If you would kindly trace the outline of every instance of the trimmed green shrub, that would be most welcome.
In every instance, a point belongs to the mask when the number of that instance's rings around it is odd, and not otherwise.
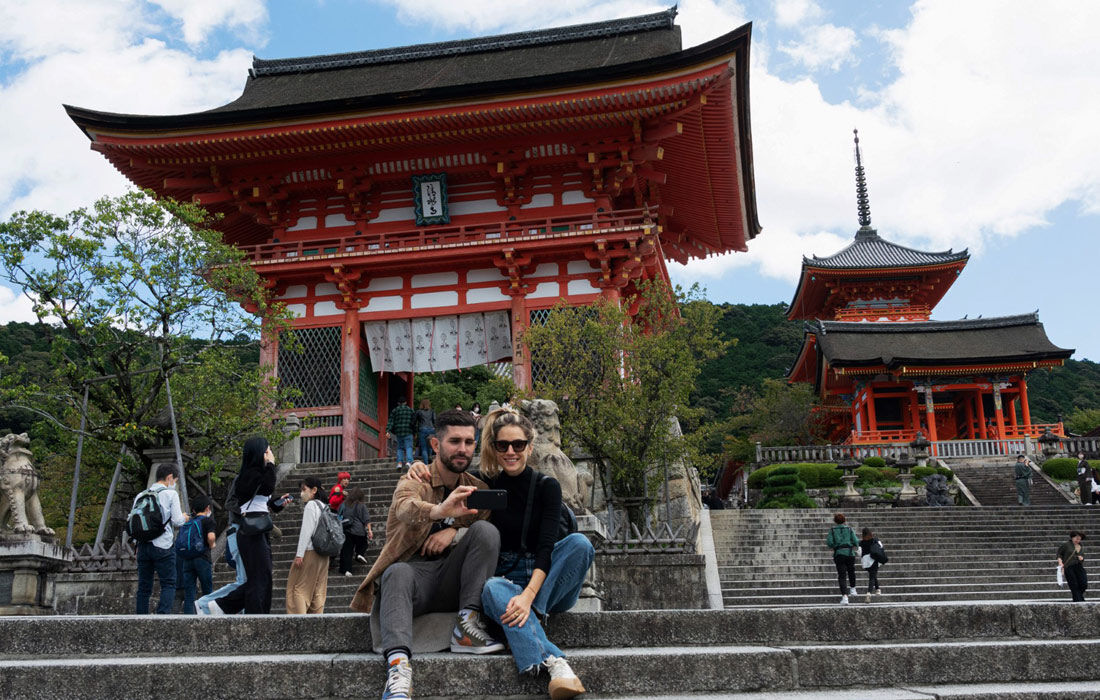
[[[866,466],[881,469],[887,465],[884,458],[876,456],[872,456],[864,459],[862,464]]]
[[[757,508],[814,507],[814,503],[805,493],[806,484],[799,477],[801,465],[784,464],[775,466],[765,478],[761,501]]]
[[[898,480],[897,478],[899,471],[898,469],[890,467],[884,467],[880,469],[882,477],[882,481],[889,481],[893,482]]]
[[[882,477],[880,469],[870,466],[862,466],[855,469],[854,473],[857,477],[856,486],[866,486],[880,481]]]
[[[919,467],[919,466],[912,469],[913,474],[918,480],[922,480],[928,476],[937,473],[936,469],[932,467]]]
[[[954,477],[953,471],[946,467],[935,467],[935,473],[940,474],[946,477],[948,481],[952,481]]]
[[[1061,481],[1071,481],[1076,479],[1077,460],[1072,458],[1055,458],[1047,461],[1041,467],[1042,471],[1053,479]]]
[[[826,488],[840,486],[841,482],[842,471],[837,468],[835,463],[797,463],[793,464],[775,464],[760,468],[751,474],[748,481],[749,489],[762,489],[769,474],[773,473],[775,469],[785,466],[792,466],[798,469],[798,478],[804,482],[806,488]]]

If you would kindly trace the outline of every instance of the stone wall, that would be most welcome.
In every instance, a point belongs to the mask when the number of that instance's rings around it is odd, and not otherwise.
[[[604,610],[708,609],[708,601],[704,556],[700,554],[669,553],[633,554],[599,554],[596,559],[599,585],[602,593]]]
[[[135,610],[137,575],[135,569],[130,571],[90,572],[61,572],[53,576],[54,613],[64,615],[104,615],[133,614]],[[151,605],[154,609],[159,595],[159,584],[155,583]]]

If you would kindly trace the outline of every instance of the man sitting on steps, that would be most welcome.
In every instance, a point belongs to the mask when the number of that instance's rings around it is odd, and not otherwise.
[[[351,609],[370,613],[377,589],[378,600],[373,613],[378,615],[388,674],[383,700],[411,699],[412,618],[429,612],[458,611],[451,642],[451,652],[483,654],[502,650],[504,645],[488,636],[481,618],[481,594],[483,586],[495,571],[500,545],[498,530],[486,520],[491,513],[466,508],[466,497],[486,484],[466,473],[472,459],[475,442],[475,418],[466,412],[450,410],[436,415],[436,435],[430,438],[435,455],[428,484],[402,477],[395,490],[387,519],[386,544],[352,600]]]

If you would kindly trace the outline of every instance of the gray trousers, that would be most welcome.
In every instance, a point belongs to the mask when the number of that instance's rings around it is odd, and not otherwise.
[[[443,557],[429,561],[415,559],[391,564],[380,578],[380,621],[382,649],[386,652],[399,648],[412,650],[412,621],[414,617],[428,613],[455,611],[465,608],[481,609],[481,595],[484,584],[494,574],[499,553],[500,541],[498,530],[486,520],[474,522],[458,543]]]
[[[1027,506],[1031,505],[1030,498],[1030,490],[1031,484],[1028,479],[1020,479],[1018,478],[1014,480],[1017,492],[1017,496],[1018,504]]]

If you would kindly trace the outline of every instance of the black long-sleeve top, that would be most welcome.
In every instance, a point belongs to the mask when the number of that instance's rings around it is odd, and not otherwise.
[[[548,572],[559,529],[562,497],[560,484],[553,478],[546,476],[536,486],[525,550],[535,555],[535,568]],[[501,542],[500,551],[519,552],[524,515],[532,478],[537,474],[528,466],[522,473],[513,478],[502,471],[495,479],[486,479],[489,488],[506,490],[508,495],[508,507],[503,510],[493,511],[490,520],[499,530]]]
[[[248,507],[255,497],[268,497],[267,506],[271,511],[280,512],[284,506],[271,497],[276,487],[276,466],[271,463],[266,463],[260,468],[250,468],[242,470],[237,479],[235,492],[243,511],[257,509]]]

